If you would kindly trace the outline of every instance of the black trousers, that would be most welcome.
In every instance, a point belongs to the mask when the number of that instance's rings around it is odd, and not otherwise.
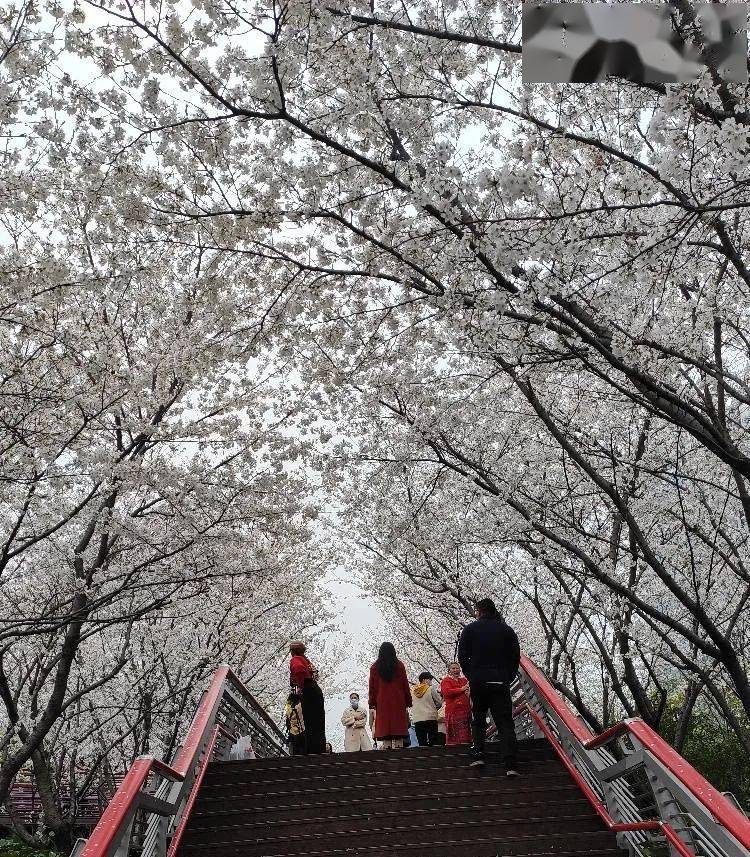
[[[470,683],[473,718],[472,722],[473,744],[475,752],[479,754],[484,753],[487,725],[487,713],[490,711],[497,728],[502,761],[508,768],[516,764],[517,752],[517,742],[513,720],[510,687],[508,683],[499,684],[476,681]]]
[[[415,722],[414,726],[419,746],[430,746],[437,745],[438,725],[436,720]]]
[[[325,753],[325,721],[324,698],[321,690],[316,681],[307,678],[301,696],[301,701],[304,725],[305,747],[305,754],[320,754]]]
[[[305,755],[306,742],[304,733],[297,735],[292,735],[290,739],[290,752],[292,756]]]

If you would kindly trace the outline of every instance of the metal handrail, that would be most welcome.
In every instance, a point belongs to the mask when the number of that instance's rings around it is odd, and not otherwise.
[[[682,857],[694,857],[694,852],[684,845],[673,828],[662,821],[648,820],[637,822],[616,822],[607,810],[606,806],[590,787],[557,741],[549,728],[538,714],[524,706],[552,745],[564,765],[572,776],[609,830],[618,833],[640,831],[660,831],[675,848]]]
[[[659,835],[665,839],[671,853],[683,857],[750,857],[750,820],[715,788],[652,729],[639,718],[627,719],[597,736],[592,733],[580,717],[574,714],[538,667],[527,656],[522,656],[519,676],[525,702],[513,712],[521,721],[526,718],[526,726],[521,722],[516,728],[548,739],[564,764],[608,827],[618,834],[618,843],[639,857],[647,857],[648,834]],[[640,797],[646,797],[658,817],[647,818],[637,804]]]
[[[135,830],[139,813],[146,816],[142,819],[143,832],[139,850],[141,857],[166,857],[175,853],[209,761],[213,759],[227,759],[239,736],[252,733],[256,752],[261,756],[280,756],[288,754],[284,735],[227,664],[221,666],[214,672],[210,685],[203,695],[184,741],[170,765],[149,755],[140,757],[134,762],[83,848],[79,844],[75,853],[81,857],[129,857],[131,847],[138,837]]]
[[[168,857],[175,857],[183,836],[206,771],[208,766],[205,763],[201,768],[196,778],[194,786],[187,798],[186,804],[180,821],[175,830],[170,843],[168,853]],[[207,754],[210,757],[221,733],[221,726],[216,726],[213,731]]]

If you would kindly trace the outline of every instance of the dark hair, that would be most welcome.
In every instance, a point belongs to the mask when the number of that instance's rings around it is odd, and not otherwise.
[[[419,674],[418,679],[420,683],[425,679],[432,679],[435,677],[428,671],[424,671]]]
[[[483,598],[476,603],[476,610],[486,615],[495,616],[499,613],[493,600],[489,598]]]
[[[377,672],[383,680],[389,682],[393,680],[395,673],[398,660],[395,648],[393,644],[389,642],[385,642],[380,645],[378,656],[375,663]]]

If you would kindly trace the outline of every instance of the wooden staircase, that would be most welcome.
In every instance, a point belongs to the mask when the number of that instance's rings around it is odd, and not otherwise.
[[[400,857],[503,857],[540,855],[622,857],[615,840],[545,740],[519,743],[520,778],[507,778],[490,741],[485,768],[469,768],[469,746],[427,748],[229,762],[210,762],[179,849],[178,857]]]

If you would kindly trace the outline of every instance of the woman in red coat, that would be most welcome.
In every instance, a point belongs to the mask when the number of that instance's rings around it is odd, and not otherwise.
[[[296,640],[290,643],[290,684],[300,694],[304,728],[304,752],[308,754],[326,753],[324,696],[317,682],[319,672],[305,655],[306,647],[302,641]]]
[[[471,732],[471,709],[468,680],[462,675],[460,665],[454,662],[448,665],[448,674],[441,682],[440,691],[445,703],[446,744],[450,745],[470,743],[472,739]]]
[[[369,684],[369,708],[375,712],[374,736],[384,749],[403,747],[403,743],[408,734],[409,724],[407,710],[411,705],[411,691],[404,665],[397,657],[393,643],[385,642],[380,647],[377,661],[370,667]]]

